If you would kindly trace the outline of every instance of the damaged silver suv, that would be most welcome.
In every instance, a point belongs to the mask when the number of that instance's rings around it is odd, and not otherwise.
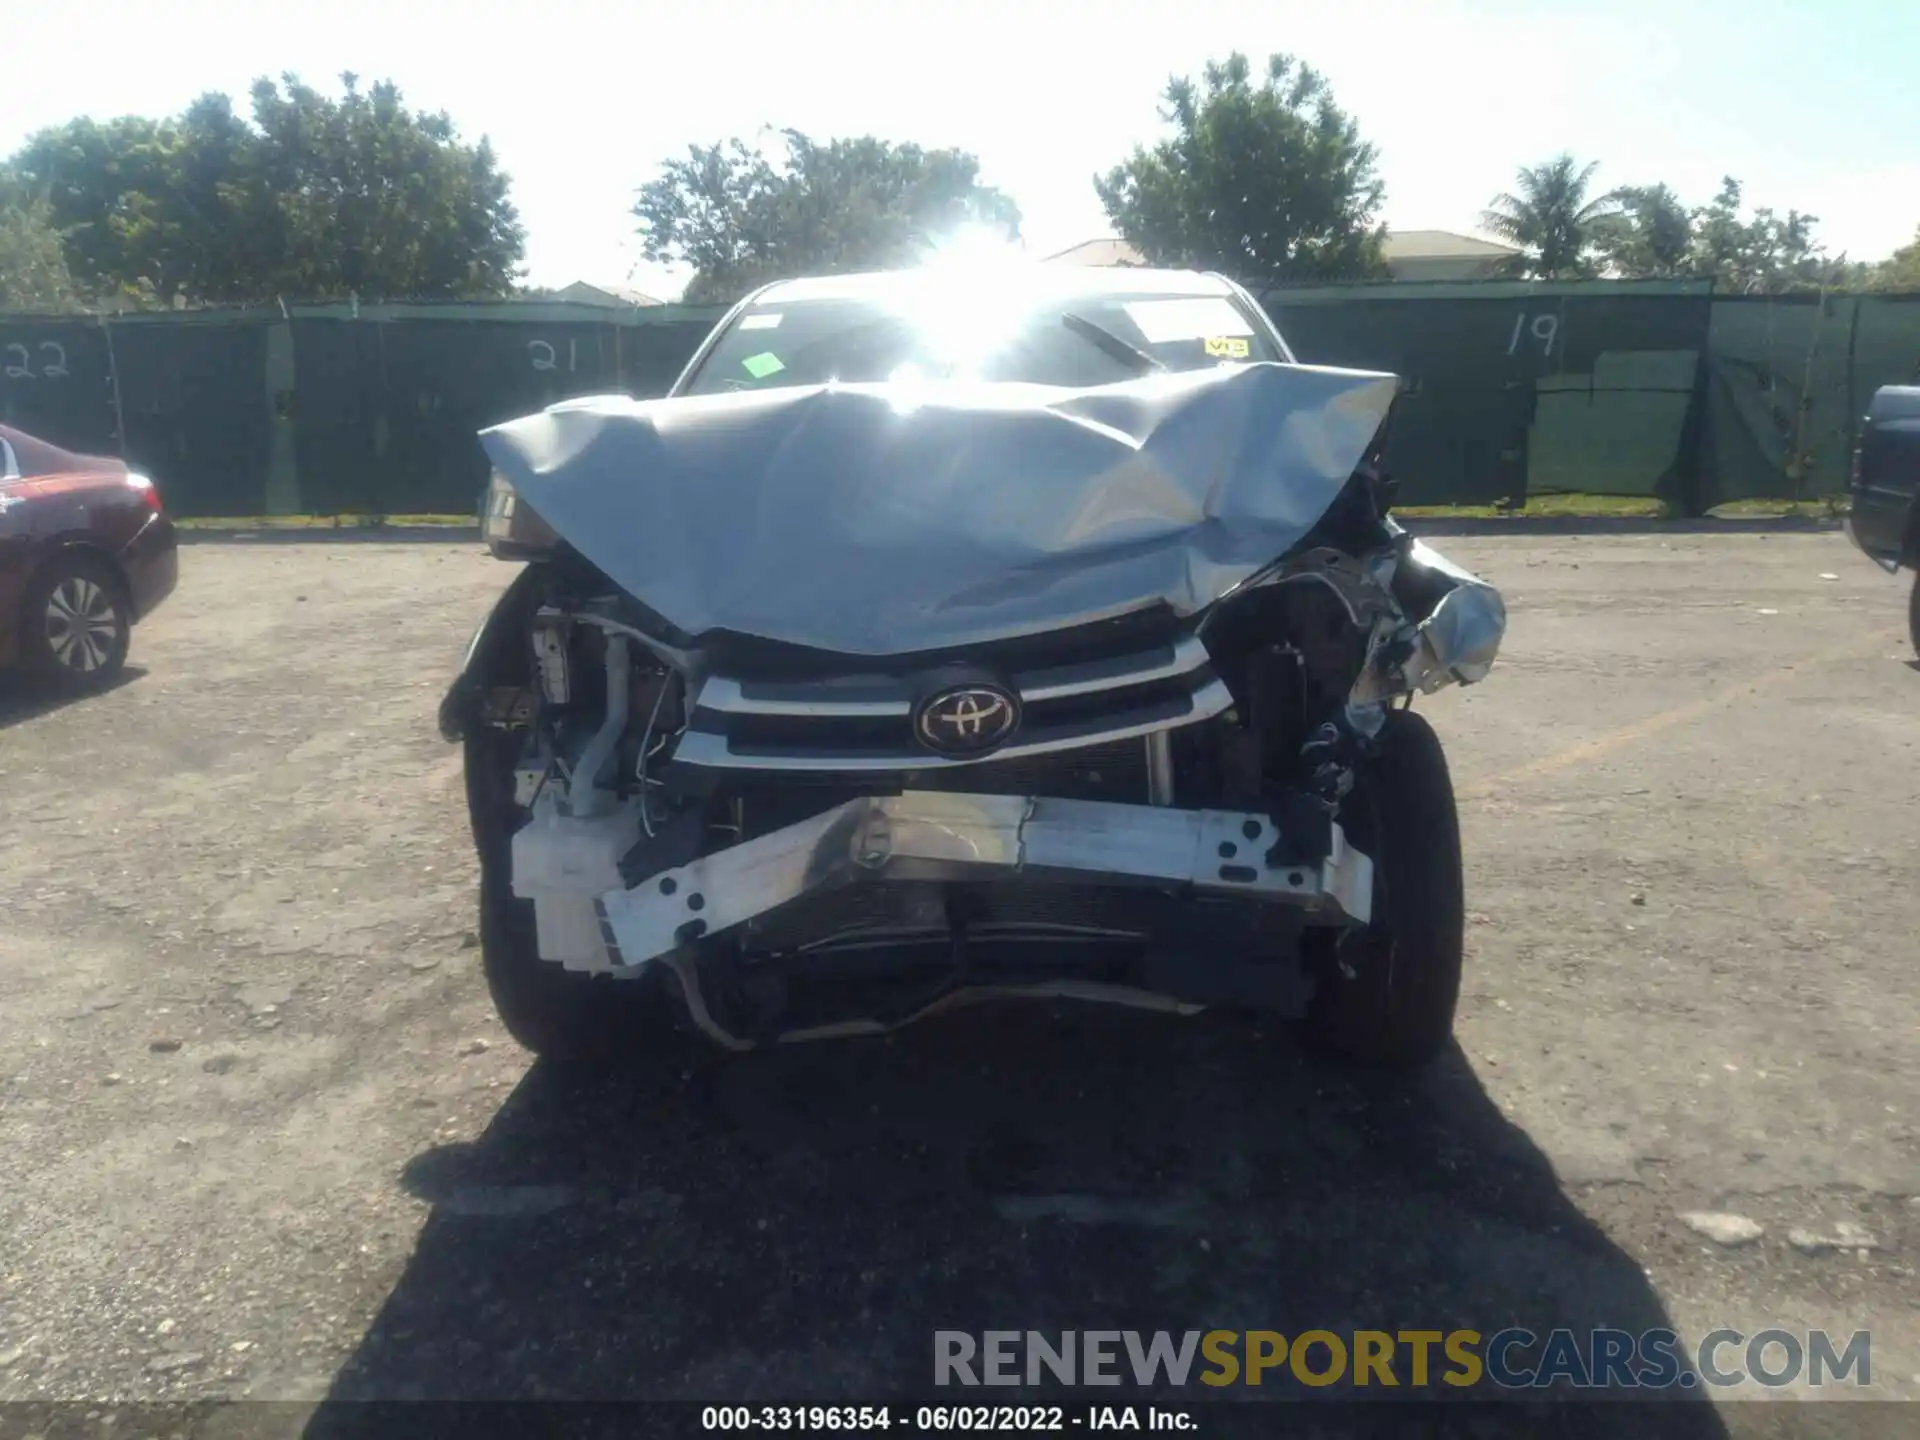
[[[717,326],[664,400],[588,397],[484,432],[493,470],[483,527],[492,553],[524,564],[476,635],[441,710],[442,734],[464,746],[486,975],[507,1028],[540,1054],[611,1061],[699,1033],[727,1048],[882,1031],[981,996],[1055,996],[1188,1012],[1211,1004],[1256,1007],[1301,1019],[1308,1042],[1332,1056],[1401,1068],[1427,1063],[1448,1044],[1463,966],[1462,858],[1448,765],[1412,696],[1486,676],[1506,627],[1500,595],[1396,526],[1380,455],[1398,387],[1395,376],[1302,365],[1247,293],[1217,275],[1033,266],[981,278],[920,271],[775,283],[746,298]]]

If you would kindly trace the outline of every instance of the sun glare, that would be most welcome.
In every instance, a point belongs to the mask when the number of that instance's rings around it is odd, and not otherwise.
[[[1008,340],[1031,308],[1038,277],[1037,264],[999,231],[983,226],[965,226],[943,237],[932,248],[901,297],[901,306],[922,332],[929,351],[949,364],[953,377],[966,377]]]

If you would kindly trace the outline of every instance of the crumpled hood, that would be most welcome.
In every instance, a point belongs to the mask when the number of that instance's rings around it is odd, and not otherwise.
[[[695,635],[718,629],[849,654],[888,655],[972,644],[1089,622],[1162,602],[1191,615],[1300,541],[1343,488],[1385,418],[1398,386],[1391,374],[1262,363],[1170,374],[1083,390],[1005,384],[841,385],[647,401],[595,396],[481,432],[490,460],[528,505],[610,579],[682,630]]]

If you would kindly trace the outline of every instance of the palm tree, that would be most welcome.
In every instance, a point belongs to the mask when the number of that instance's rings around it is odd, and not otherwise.
[[[1586,257],[1604,226],[1620,212],[1619,200],[1612,192],[1589,200],[1587,191],[1598,162],[1580,167],[1571,155],[1563,154],[1538,166],[1523,167],[1517,172],[1516,193],[1501,193],[1482,214],[1482,225],[1488,232],[1524,250],[1525,271],[1541,279],[1590,274]]]

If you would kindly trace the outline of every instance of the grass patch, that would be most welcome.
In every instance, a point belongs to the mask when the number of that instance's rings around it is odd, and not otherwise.
[[[1504,519],[1551,516],[1589,518],[1595,517],[1666,518],[1667,510],[1663,502],[1654,498],[1567,494],[1529,497],[1522,506],[1512,508],[1490,505],[1395,506],[1394,514],[1413,518],[1441,518]]]
[[[1713,508],[1709,513],[1716,518],[1768,518],[1792,516],[1839,519],[1847,513],[1846,496],[1835,496],[1806,500],[1774,500],[1760,499],[1737,501]]]
[[[1395,515],[1411,519],[1637,518],[1646,519],[1677,518],[1664,502],[1652,497],[1561,494],[1530,497],[1522,507],[1508,508],[1491,505],[1451,505],[1395,507]],[[402,527],[473,527],[478,523],[475,515],[421,514],[379,516],[350,514],[253,517],[196,517],[175,519],[182,529],[205,531],[356,530]],[[1803,500],[1755,499],[1732,502],[1709,510],[1709,518],[1741,519],[1795,517],[1838,519],[1846,512],[1844,495]]]
[[[354,530],[405,527],[474,526],[478,523],[475,515],[414,514],[385,516],[363,515],[299,515],[244,517],[198,517],[176,518],[174,523],[182,529],[204,531]]]
[[[1394,514],[1412,519],[1429,518],[1460,519],[1600,518],[1680,519],[1664,501],[1651,497],[1562,494],[1529,497],[1524,505],[1513,509],[1491,505],[1452,505],[1395,507]],[[1844,496],[1802,500],[1742,500],[1709,509],[1708,518],[1737,519],[1800,517],[1836,519],[1845,513]]]

